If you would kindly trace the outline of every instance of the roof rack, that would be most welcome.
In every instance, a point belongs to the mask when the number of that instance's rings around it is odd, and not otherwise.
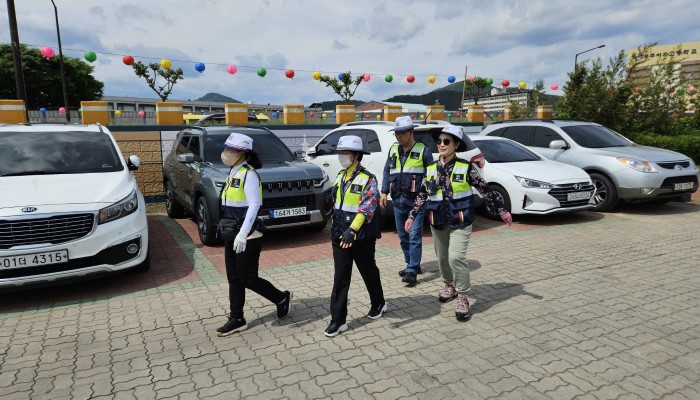
[[[491,125],[498,124],[506,123],[519,122],[529,122],[536,121],[550,123],[554,123],[554,119],[544,119],[532,118],[529,118],[525,119],[515,119],[511,120],[495,121],[491,123]]]

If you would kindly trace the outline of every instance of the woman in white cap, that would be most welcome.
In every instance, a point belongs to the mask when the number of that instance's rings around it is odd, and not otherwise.
[[[459,126],[449,125],[433,136],[438,146],[439,159],[427,167],[426,174],[416,199],[414,207],[405,224],[405,230],[409,231],[413,223],[413,218],[425,205],[430,223],[435,250],[444,287],[438,298],[440,302],[446,302],[456,298],[455,315],[458,320],[465,321],[471,318],[468,294],[471,288],[470,276],[466,255],[474,218],[473,188],[478,189],[487,202],[494,204],[499,211],[502,220],[510,225],[512,221],[511,215],[504,207],[502,197],[496,192],[491,190],[480,174],[478,168],[474,168],[474,164],[478,165],[481,155],[467,161],[456,157],[456,153],[467,149],[463,130]]]
[[[260,178],[255,168],[261,168],[262,164],[253,149],[253,140],[248,136],[238,133],[231,133],[225,143],[221,158],[223,164],[231,168],[221,194],[220,218],[236,221],[235,225],[239,230],[234,239],[225,240],[225,261],[227,277],[229,284],[230,316],[227,322],[216,331],[217,336],[224,336],[247,329],[247,324],[244,318],[245,288],[250,289],[276,305],[278,319],[286,317],[291,309],[292,291],[280,291],[268,281],[258,276],[259,258],[262,248],[265,226],[257,216],[262,203],[262,188]]]
[[[357,136],[350,135],[340,137],[336,148],[340,164],[344,169],[340,171],[333,187],[334,209],[331,231],[334,263],[334,282],[331,298],[331,321],[324,333],[327,337],[333,337],[349,329],[346,322],[347,316],[348,292],[350,287],[352,268],[354,261],[362,277],[369,294],[371,305],[367,316],[372,319],[380,318],[387,309],[380,277],[380,273],[375,260],[375,242],[381,235],[378,216],[376,214],[379,197],[376,177],[359,164],[364,154],[369,154],[364,149],[362,139]]]

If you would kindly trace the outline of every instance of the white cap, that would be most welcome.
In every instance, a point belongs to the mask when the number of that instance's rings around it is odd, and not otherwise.
[[[353,135],[347,135],[339,138],[337,146],[335,151],[339,151],[341,150],[358,152],[370,154],[364,150],[362,139],[360,137]]]
[[[397,132],[402,132],[414,129],[414,127],[410,116],[401,116],[396,118],[395,123],[395,127],[390,130]]]
[[[235,150],[239,151],[248,152],[253,150],[253,140],[248,136],[239,133],[231,133],[224,144],[224,147]]]
[[[441,131],[452,135],[461,140],[463,140],[463,133],[462,129],[458,126],[452,125],[446,125]]]

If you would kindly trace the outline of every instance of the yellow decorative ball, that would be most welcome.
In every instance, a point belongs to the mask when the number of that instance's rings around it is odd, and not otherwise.
[[[312,74],[313,79],[315,80],[319,80],[321,76],[321,73],[318,71],[314,71]]]
[[[162,59],[160,62],[161,67],[165,69],[170,69],[171,67],[171,61],[168,59]]]

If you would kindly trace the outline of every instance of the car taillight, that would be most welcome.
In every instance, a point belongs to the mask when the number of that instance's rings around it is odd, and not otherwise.
[[[473,163],[475,163],[479,168],[483,168],[485,164],[485,162],[483,154],[478,154],[471,158],[470,162]]]

